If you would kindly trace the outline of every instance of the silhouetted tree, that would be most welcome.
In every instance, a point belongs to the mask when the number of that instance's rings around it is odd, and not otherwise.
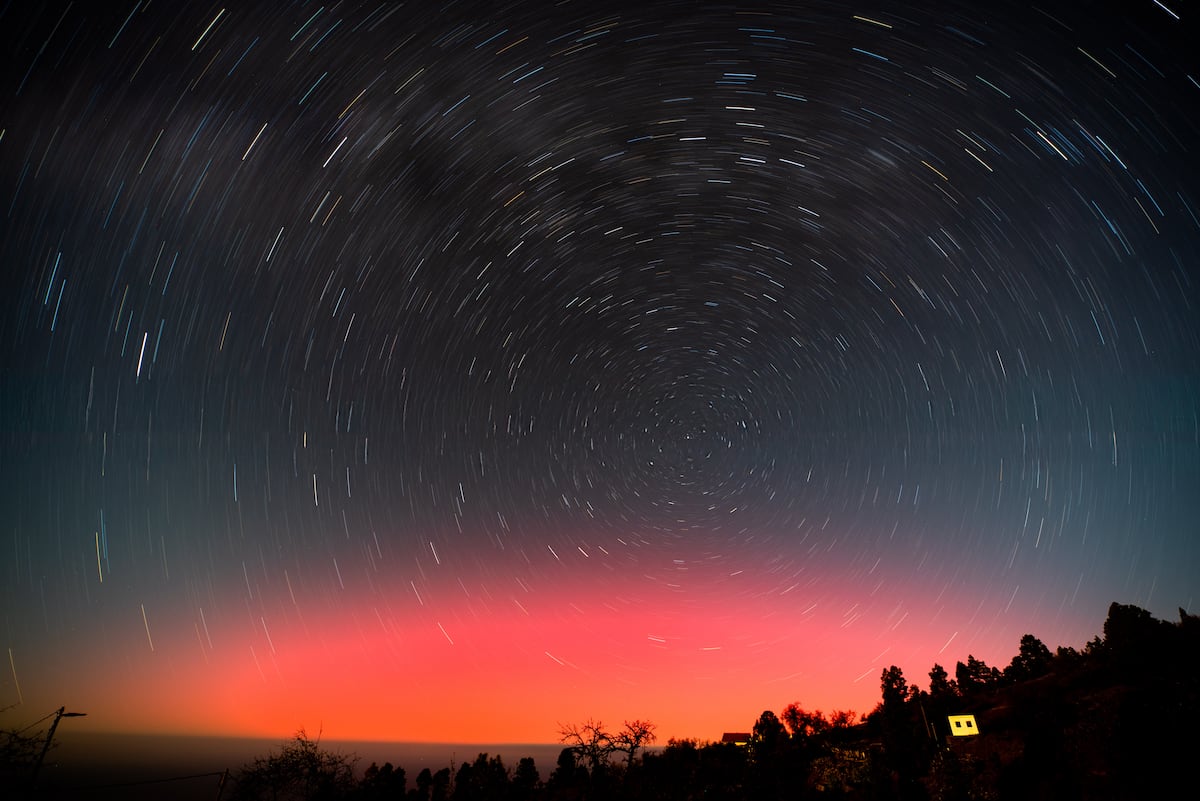
[[[797,702],[793,702],[783,709],[781,719],[786,725],[792,739],[801,743],[806,742],[809,738],[825,733],[831,726],[820,711],[809,711],[802,708]]]
[[[922,723],[931,737],[936,739],[949,734],[946,716],[955,713],[959,704],[959,695],[956,683],[950,680],[946,670],[939,664],[935,663],[929,672],[930,688],[928,694],[923,694],[918,703],[922,714]]]
[[[746,780],[747,795],[754,798],[769,799],[781,797],[787,785],[786,779],[789,744],[786,728],[773,711],[764,710],[753,726],[748,748],[752,764]]]
[[[642,796],[657,801],[685,801],[693,796],[693,789],[702,787],[699,777],[701,750],[695,740],[685,739],[681,740],[671,739],[659,753],[646,753],[642,763]]]
[[[885,712],[902,708],[904,703],[908,698],[908,685],[901,668],[893,665],[883,671],[881,682],[882,700]]]
[[[451,772],[450,768],[442,768],[432,775],[430,787],[430,796],[431,801],[445,801],[448,797],[451,780]]]
[[[656,726],[647,720],[624,721],[624,729],[611,739],[614,750],[624,752],[627,756],[627,766],[632,767],[637,751],[656,741]]]
[[[396,768],[388,761],[381,768],[373,762],[365,771],[362,779],[359,784],[359,793],[357,797],[369,801],[379,801],[401,799],[405,796],[406,786],[406,771],[402,768]]]
[[[1107,649],[1127,649],[1143,643],[1147,638],[1147,633],[1154,628],[1156,622],[1148,611],[1133,605],[1126,605],[1113,602],[1109,607],[1107,617],[1103,626],[1103,642]]]
[[[918,777],[923,773],[921,760],[928,757],[929,739],[920,715],[919,698],[913,694],[900,668],[893,665],[883,671],[881,677],[881,688],[882,700],[879,710],[885,764],[896,776],[900,798],[915,797]]]
[[[1024,634],[1020,641],[1018,653],[1004,672],[1004,678],[1010,682],[1025,681],[1045,675],[1049,671],[1052,655],[1049,649],[1045,644],[1032,634]]]
[[[560,725],[560,742],[566,744],[579,759],[586,764],[593,773],[603,768],[607,763],[612,753],[617,750],[613,736],[604,729],[602,722],[588,719],[584,724]]]
[[[510,785],[510,795],[513,801],[526,801],[533,798],[541,784],[540,777],[534,759],[530,757],[525,757],[520,759],[512,777]]]
[[[1190,614],[1181,607],[1177,607],[1178,613],[1180,619],[1178,625],[1180,630],[1185,636],[1195,638],[1200,638],[1200,615]]]
[[[553,799],[573,799],[578,797],[587,785],[589,776],[586,769],[578,764],[578,758],[574,749],[570,747],[566,747],[561,750],[557,759],[556,768],[552,773],[546,787],[549,797]]]
[[[828,721],[830,730],[839,730],[851,728],[857,724],[858,720],[858,714],[853,710],[835,710],[830,713]]]
[[[956,680],[959,691],[965,696],[972,696],[993,688],[999,683],[1000,675],[998,670],[989,666],[982,660],[977,659],[972,655],[968,655],[967,663],[958,662],[956,666]]]
[[[745,797],[744,788],[747,783],[747,773],[749,769],[746,749],[731,743],[709,744],[700,750],[696,785],[705,789],[704,798],[708,801],[731,801]]]
[[[488,754],[480,753],[472,763],[464,762],[457,772],[451,797],[455,801],[490,801],[494,799],[503,799],[508,793],[508,773],[499,755],[489,758]]]
[[[453,801],[480,801],[481,797],[476,786],[473,765],[469,762],[464,761],[454,773],[453,785],[450,797]]]
[[[1176,633],[1175,627],[1165,621],[1154,619],[1147,610],[1131,605],[1114,603],[1110,605],[1107,618],[1103,627],[1104,637],[1101,651],[1104,658],[1130,678],[1144,675],[1154,662],[1167,656]]]
[[[1083,656],[1078,650],[1072,647],[1059,645],[1056,650],[1053,662],[1054,669],[1060,671],[1069,671],[1073,670],[1082,664]]]
[[[31,733],[27,730],[5,729],[0,731],[0,785],[10,791],[20,788],[28,788],[31,780],[34,765],[45,743],[46,734],[43,730]]]
[[[236,779],[232,796],[237,801],[244,799],[305,799],[336,799],[346,797],[355,786],[354,769],[356,758],[320,749],[319,741],[311,740],[302,728],[277,754],[257,758],[251,763],[243,767]]]
[[[786,729],[774,712],[765,709],[754,724],[750,743],[751,751],[755,756],[777,752],[786,738]]]
[[[939,664],[935,663],[929,672],[930,685],[929,688],[929,695],[935,699],[940,699],[951,698],[957,694],[957,688],[954,682],[950,681],[947,671]]]
[[[413,801],[429,801],[433,779],[432,771],[426,767],[421,770],[416,779],[416,789],[408,794],[415,799]]]

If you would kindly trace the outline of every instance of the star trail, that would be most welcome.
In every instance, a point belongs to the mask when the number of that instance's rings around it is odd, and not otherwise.
[[[788,703],[868,712],[878,700],[881,669],[896,663],[919,685],[930,667],[976,656],[1004,667],[1023,633],[1076,648],[1098,633],[1109,601],[1138,604],[1165,618],[1194,607],[1200,587],[1200,292],[1200,65],[1195,61],[1196,10],[1183,3],[930,3],[484,2],[171,4],[10,4],[0,11],[0,182],[2,507],[0,704],[41,713],[68,703],[100,730],[285,735],[302,726],[351,739],[547,742],[566,719],[653,719],[666,737],[716,738]]]

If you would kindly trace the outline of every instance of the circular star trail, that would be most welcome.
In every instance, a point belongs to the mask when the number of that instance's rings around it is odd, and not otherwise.
[[[275,733],[323,719],[344,736],[463,740],[450,718],[482,697],[496,712],[475,734],[499,740],[551,740],[558,720],[588,715],[656,719],[670,736],[716,737],[790,701],[869,710],[882,667],[899,663],[913,676],[973,654],[1005,665],[1023,632],[1076,647],[1097,632],[1109,600],[1137,603],[1165,616],[1194,605],[1200,575],[1197,278],[1200,261],[1200,85],[1194,9],[1154,2],[1069,4],[623,3],[57,4],[0,11],[7,61],[0,85],[3,493],[4,704],[90,704],[108,729]]]

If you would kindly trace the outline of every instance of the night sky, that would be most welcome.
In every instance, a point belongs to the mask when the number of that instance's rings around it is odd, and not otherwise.
[[[286,736],[301,726],[349,739],[548,742],[567,721],[652,719],[665,737],[717,738],[795,700],[810,709],[872,709],[887,665],[926,685],[929,666],[977,657],[1003,668],[1024,633],[1078,648],[1099,632],[1110,601],[1136,604],[1170,619],[1200,596],[1200,83],[1195,5],[1180,1],[916,4],[640,2],[142,3],[6,3],[0,11],[0,276],[0,639],[5,725],[26,724],[61,705],[90,713],[70,728]]]

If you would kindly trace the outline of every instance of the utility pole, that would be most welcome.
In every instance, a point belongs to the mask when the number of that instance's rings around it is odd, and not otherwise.
[[[58,708],[55,714],[55,718],[49,728],[45,742],[37,760],[34,765],[31,780],[31,786],[36,785],[37,778],[46,755],[52,742],[55,731],[61,719],[65,717],[77,717],[86,716],[86,713],[70,712],[65,712],[65,706]]]

